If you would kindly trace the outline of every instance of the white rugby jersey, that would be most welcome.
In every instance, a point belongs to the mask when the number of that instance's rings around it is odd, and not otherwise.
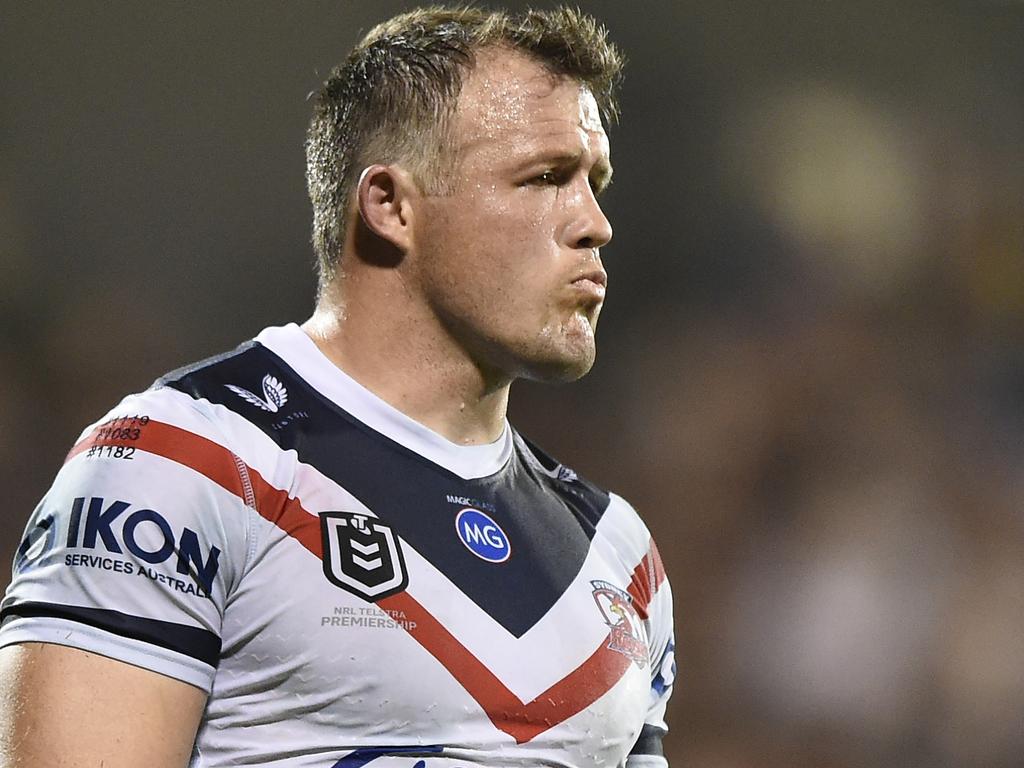
[[[100,422],[85,431],[29,522],[2,610],[0,645],[36,641],[78,647],[188,682],[210,694],[190,765],[310,768],[504,766],[663,766],[664,710],[674,677],[670,591],[657,550],[634,509],[547,457],[507,426],[496,444],[458,447],[394,409],[339,371],[296,325],[269,329],[232,352],[169,374],[144,393],[128,397]]]

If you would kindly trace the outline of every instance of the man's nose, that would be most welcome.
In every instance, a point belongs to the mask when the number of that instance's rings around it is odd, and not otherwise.
[[[577,229],[573,240],[576,248],[591,248],[596,249],[605,245],[611,240],[613,232],[610,222],[605,215],[595,194],[588,184],[581,200],[578,215]]]

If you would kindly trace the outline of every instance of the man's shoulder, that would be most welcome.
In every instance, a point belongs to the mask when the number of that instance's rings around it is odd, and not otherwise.
[[[635,542],[629,546],[647,547],[651,537],[649,530],[639,514],[630,502],[617,493],[607,489],[584,476],[575,469],[555,458],[531,440],[516,432],[515,436],[519,461],[525,465],[534,467],[535,473],[541,476],[546,485],[579,514],[591,514],[594,524],[603,519],[606,535],[616,539]]]
[[[74,458],[80,451],[92,449],[95,456],[110,445],[141,449],[159,436],[176,443],[187,438],[230,448],[237,423],[221,405],[234,400],[242,405],[234,410],[278,410],[288,396],[286,386],[272,375],[256,375],[266,369],[265,361],[274,356],[255,341],[249,340],[228,351],[180,367],[160,377],[147,389],[129,394],[82,430],[67,458]]]
[[[255,340],[248,340],[229,350],[182,366],[159,377],[153,384],[150,391],[173,390],[189,395],[195,399],[220,400],[220,389],[224,389],[249,402],[267,409],[279,408],[283,385],[267,371],[272,367],[277,368],[280,361],[272,359],[273,355]]]
[[[257,338],[242,343],[230,350],[181,367],[162,376],[155,381],[149,392],[158,397],[163,393],[191,401],[192,405],[213,421],[234,423],[240,419],[274,437],[286,424],[309,417],[303,406],[316,394],[311,385],[296,372],[285,360],[263,344]]]
[[[602,506],[607,506],[611,496],[610,492],[582,475],[573,468],[553,456],[531,439],[514,430],[515,443],[519,460],[540,476],[548,479],[555,490],[562,490],[571,494],[592,496],[601,501]]]
[[[560,497],[579,514],[590,517],[595,525],[600,518],[614,520],[614,526],[642,539],[649,538],[649,532],[634,507],[623,497],[586,477],[571,466],[557,459],[530,439],[514,431],[518,461],[552,492]]]

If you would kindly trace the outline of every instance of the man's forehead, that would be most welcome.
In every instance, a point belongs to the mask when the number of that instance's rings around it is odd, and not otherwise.
[[[456,112],[459,142],[464,147],[490,139],[499,141],[522,136],[525,131],[539,139],[546,135],[583,131],[604,133],[598,106],[589,89],[569,77],[554,75],[541,64],[520,53],[499,50],[480,53],[474,68],[465,79]]]

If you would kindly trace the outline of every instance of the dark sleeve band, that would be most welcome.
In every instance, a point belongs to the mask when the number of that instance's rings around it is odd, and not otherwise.
[[[7,607],[0,614],[0,623],[16,617],[30,618],[45,617],[69,620],[101,629],[119,636],[144,642],[188,656],[215,668],[220,664],[221,640],[216,634],[200,628],[169,622],[129,615],[112,610],[34,602],[26,602]]]
[[[646,755],[664,757],[664,752],[662,743],[663,731],[656,727],[648,724],[644,726],[636,743],[630,752],[630,755]]]

